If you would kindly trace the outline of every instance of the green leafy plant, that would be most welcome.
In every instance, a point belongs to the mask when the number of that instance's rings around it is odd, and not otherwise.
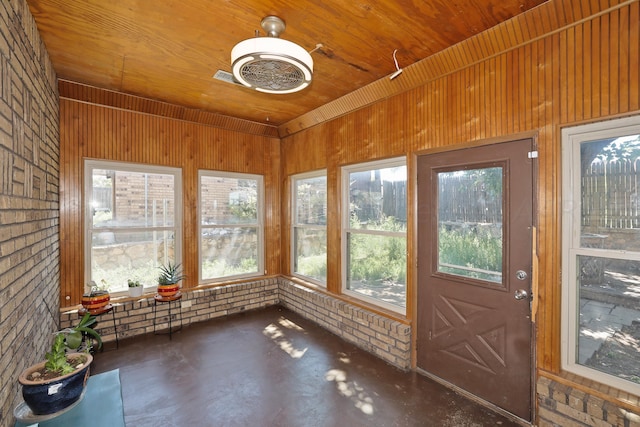
[[[327,271],[326,256],[326,252],[318,255],[311,255],[298,258],[297,272],[303,275],[322,281],[326,281]]]
[[[99,349],[102,345],[102,340],[100,334],[91,327],[97,322],[96,318],[88,313],[86,313],[77,325],[72,328],[67,328],[57,332],[50,351],[46,353],[46,359],[45,368],[49,371],[62,375],[73,372],[75,368],[69,361],[67,357],[67,352],[71,350],[76,351],[90,351],[92,347],[90,340],[85,340],[85,336],[89,336],[96,340]]]
[[[371,284],[384,282],[401,283],[406,283],[406,257],[405,242],[403,238],[360,234],[353,234],[350,238],[349,271],[353,281]]]
[[[220,259],[208,260],[204,260],[202,268],[204,278],[216,278],[233,275],[249,273],[257,271],[257,264],[255,258],[243,258],[239,263],[233,264],[228,264],[225,259],[219,258]]]
[[[477,227],[466,229],[461,228],[449,230],[445,227],[441,227],[438,236],[440,263],[464,267],[472,269],[478,269],[500,273],[502,269],[502,243],[501,236],[493,236],[489,230],[483,230]],[[458,271],[454,268],[448,267],[442,267],[443,271],[491,281],[495,275],[487,273],[468,271]]]
[[[67,361],[65,339],[63,335],[56,335],[50,351],[46,353],[46,362],[45,366],[48,371],[55,372],[61,375],[63,375],[74,371],[74,367]]]
[[[158,284],[163,285],[175,284],[187,277],[182,274],[181,264],[172,264],[170,261],[167,265],[163,265],[159,267],[161,272],[158,278]]]

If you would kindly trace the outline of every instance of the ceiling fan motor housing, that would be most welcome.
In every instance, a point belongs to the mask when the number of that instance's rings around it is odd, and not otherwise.
[[[257,37],[240,42],[231,51],[232,71],[234,78],[243,85],[262,92],[283,94],[296,92],[302,90],[311,83],[313,72],[313,61],[310,54],[297,44],[278,38],[279,33],[284,30],[284,23],[279,17],[267,17],[262,20],[262,25],[270,37]]]

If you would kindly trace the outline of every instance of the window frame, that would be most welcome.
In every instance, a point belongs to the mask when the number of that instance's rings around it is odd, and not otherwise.
[[[263,276],[266,274],[265,267],[264,223],[265,212],[264,199],[265,195],[264,180],[264,175],[245,173],[200,169],[198,170],[197,193],[197,222],[198,256],[198,283],[201,285],[225,281]],[[224,224],[219,226],[209,225],[203,227],[202,220],[202,176],[238,179],[256,180],[258,192],[257,197],[257,215],[255,224],[240,224],[241,227],[257,227],[258,246],[257,251],[258,256],[257,263],[257,271],[254,273],[246,273],[203,279],[203,273],[202,232],[204,228],[212,229],[217,228],[229,227],[230,224]]]
[[[122,229],[130,231],[142,231],[146,230],[163,231],[174,231],[174,263],[182,264],[182,231],[183,227],[182,206],[182,169],[173,167],[95,159],[89,159],[85,158],[83,163],[84,171],[84,190],[83,194],[84,200],[83,206],[84,210],[84,283],[85,288],[83,292],[87,292],[91,280],[92,266],[92,235],[94,231],[92,216],[93,184],[93,171],[97,169],[137,173],[174,175],[174,203],[175,209],[173,227],[121,227],[99,228],[99,233],[115,229]],[[111,296],[128,296],[128,289],[122,291],[110,292]],[[156,286],[145,287],[145,291],[154,291]]]
[[[407,157],[403,156],[343,166],[341,168],[341,197],[343,209],[341,215],[341,292],[345,295],[388,310],[402,315],[406,315],[409,301],[406,301],[405,307],[393,304],[347,289],[348,277],[348,255],[349,251],[348,242],[348,238],[349,234],[360,234],[375,235],[387,237],[402,237],[405,241],[405,278],[409,270],[408,257],[406,250],[408,243],[408,229],[403,232],[399,232],[376,230],[361,230],[351,229],[350,224],[350,191],[349,178],[351,173],[363,172],[404,166],[408,170],[405,179],[408,185],[409,178]],[[405,282],[405,296],[408,290],[408,284]],[[407,199],[407,209],[409,204]],[[409,225],[407,220],[407,229]]]
[[[603,258],[640,261],[640,252],[625,250],[582,247],[580,242],[581,232],[581,181],[582,175],[580,145],[584,143],[636,134],[640,134],[640,115],[563,128],[561,133],[562,169],[562,259],[561,271],[562,291],[561,322],[561,361],[563,370],[640,396],[640,385],[584,365],[577,363],[580,306],[579,308],[578,256],[594,256]]]
[[[296,229],[319,230],[324,230],[326,237],[327,229],[327,225],[305,224],[298,223],[298,210],[297,183],[309,179],[324,177],[326,185],[328,183],[327,178],[327,173],[326,169],[322,169],[293,175],[290,177],[291,199],[291,205],[290,220],[291,224],[290,231],[290,267],[292,276],[300,278],[325,288],[327,287],[326,279],[324,281],[296,272],[297,259],[296,258]],[[328,212],[328,204],[327,197],[325,197],[325,212]],[[327,265],[327,255],[325,252],[325,270]],[[325,244],[326,247],[326,239]]]

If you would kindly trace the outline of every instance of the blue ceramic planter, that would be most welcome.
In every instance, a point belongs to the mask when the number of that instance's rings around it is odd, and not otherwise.
[[[54,413],[62,410],[73,404],[80,398],[85,387],[89,374],[89,368],[93,358],[90,354],[82,354],[87,357],[87,361],[82,368],[71,373],[45,382],[39,382],[26,379],[30,373],[42,368],[46,362],[40,363],[29,368],[20,375],[19,381],[22,385],[22,394],[25,402],[34,414],[39,415],[45,415]]]

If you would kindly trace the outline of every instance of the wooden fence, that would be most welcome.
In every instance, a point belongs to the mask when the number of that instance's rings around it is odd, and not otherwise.
[[[469,174],[454,174],[447,173],[439,175],[438,183],[439,187],[438,221],[452,224],[459,223],[475,224],[480,223],[491,223],[496,224],[502,222],[502,191],[496,191],[495,185],[489,185],[488,181]]]
[[[607,161],[598,161],[592,162],[588,169],[583,173],[582,184],[582,226],[594,229],[623,229],[638,228],[640,224],[640,201],[638,197],[638,191],[640,158],[634,159],[623,159]]]

